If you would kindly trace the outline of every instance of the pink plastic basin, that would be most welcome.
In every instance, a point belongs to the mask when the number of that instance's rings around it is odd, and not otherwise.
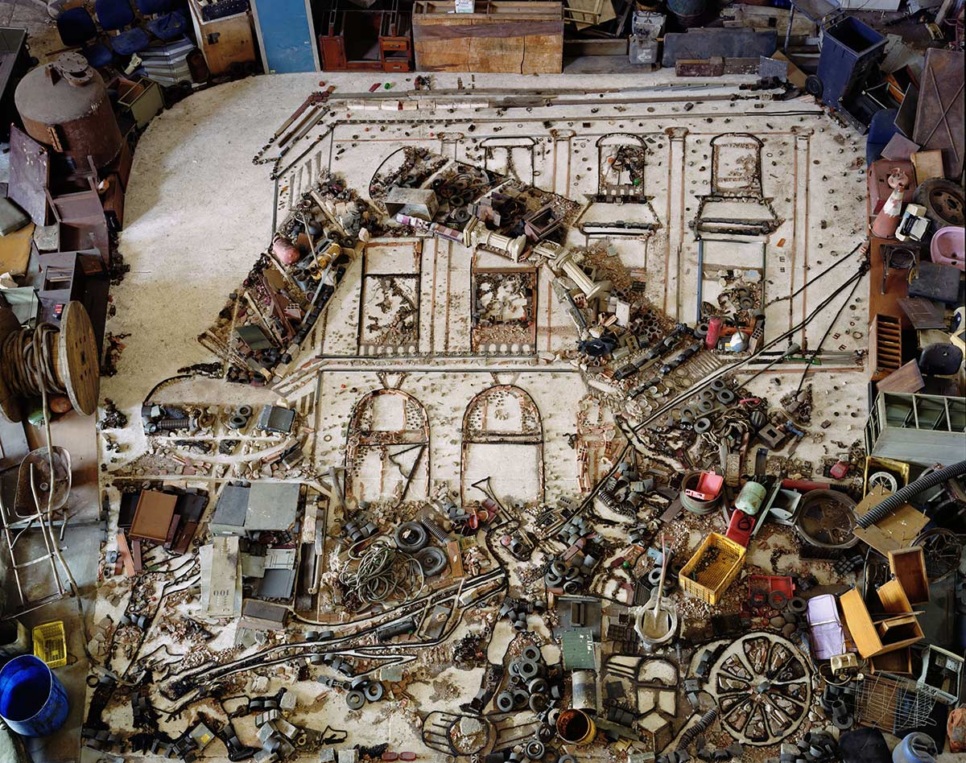
[[[954,266],[961,270],[966,270],[966,231],[965,227],[950,226],[939,229],[934,235],[930,245],[931,260],[936,263]]]

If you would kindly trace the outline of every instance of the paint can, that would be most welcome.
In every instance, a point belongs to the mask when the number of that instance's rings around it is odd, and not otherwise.
[[[750,516],[754,516],[760,509],[766,497],[766,490],[764,486],[759,483],[753,481],[749,481],[745,483],[735,501],[735,508]]]
[[[706,0],[668,0],[667,5],[668,9],[676,18],[678,22],[682,27],[686,28],[697,26],[706,9]]]
[[[556,723],[557,735],[565,744],[572,744],[580,746],[588,744],[594,740],[597,730],[596,726],[592,718],[586,713],[577,709],[569,709],[560,713]]]
[[[579,670],[572,673],[572,707],[578,710],[596,712],[597,705],[596,696],[596,682],[594,672],[589,670]]]
[[[65,688],[45,663],[33,655],[22,655],[8,662],[0,671],[0,717],[12,731],[23,736],[36,737],[49,735],[61,727],[67,719],[69,707]]]

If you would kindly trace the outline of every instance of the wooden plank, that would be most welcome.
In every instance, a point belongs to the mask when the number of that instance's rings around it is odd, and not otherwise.
[[[724,21],[725,28],[749,27],[761,30],[776,30],[780,38],[784,38],[789,25],[790,10],[765,6],[738,4],[733,4],[722,9],[721,14],[722,19],[734,19],[734,21]],[[796,14],[791,24],[793,37],[811,37],[817,34],[816,23],[803,14]]]
[[[934,178],[943,178],[943,152],[940,150],[928,150],[924,151],[919,151],[911,155],[911,160],[916,170],[916,180],[920,184],[926,180]]]
[[[876,386],[879,392],[915,393],[923,389],[925,385],[916,360],[911,360],[879,381]]]
[[[562,70],[563,52],[563,7],[561,3],[551,2],[517,3],[513,2],[493,2],[479,4],[477,14],[455,14],[455,3],[418,2],[414,7],[413,22],[413,35],[417,69],[428,71],[466,71],[494,73],[557,73]]]
[[[883,247],[894,247],[900,243],[872,236],[869,260],[870,267],[869,280],[869,321],[873,320],[876,315],[886,315],[896,319],[902,328],[907,328],[911,325],[906,314],[899,305],[899,299],[908,297],[908,279],[909,271],[891,267],[885,286],[885,293],[882,293],[882,281],[885,265]]]
[[[126,577],[134,577],[136,573],[134,561],[124,532],[118,532],[116,537],[117,543],[118,558],[123,566],[123,570]]]
[[[31,222],[19,230],[0,237],[0,273],[9,273],[14,276],[21,276],[26,273],[29,263],[33,236],[36,226]]]
[[[935,301],[919,297],[904,297],[898,299],[899,305],[916,330],[946,329],[945,307]]]

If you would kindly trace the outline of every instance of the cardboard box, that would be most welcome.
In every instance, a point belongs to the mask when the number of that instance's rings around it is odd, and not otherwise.
[[[877,593],[886,615],[874,621],[860,593],[855,588],[842,595],[840,599],[847,627],[861,657],[867,658],[904,648],[921,640],[924,634],[901,585],[898,580],[893,580],[878,588]]]
[[[889,567],[895,578],[901,585],[910,603],[914,604],[927,603],[930,598],[929,582],[926,571],[923,547],[915,546],[909,548],[888,552]]]

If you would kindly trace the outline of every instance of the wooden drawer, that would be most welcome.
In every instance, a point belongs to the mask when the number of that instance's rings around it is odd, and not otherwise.
[[[393,72],[402,72],[404,73],[412,71],[408,60],[394,60],[388,59],[383,62],[383,71],[388,73]]]
[[[408,38],[386,38],[384,37],[379,40],[383,51],[408,51],[410,47]]]

